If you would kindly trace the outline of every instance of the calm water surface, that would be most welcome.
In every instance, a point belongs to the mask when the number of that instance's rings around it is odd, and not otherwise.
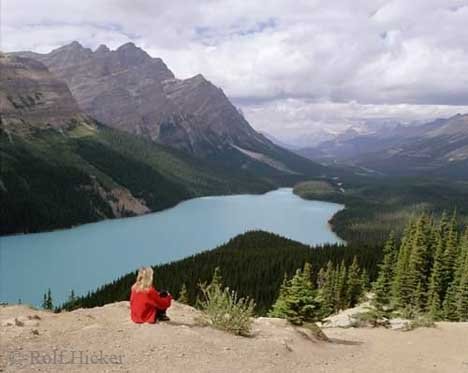
[[[51,288],[55,305],[66,299],[71,289],[77,294],[82,294],[143,265],[153,265],[179,259],[216,246],[245,231],[259,229],[276,233],[307,244],[315,244],[342,242],[328,227],[328,220],[345,206],[332,203],[304,200],[293,194],[291,188],[284,188],[262,195],[241,195],[197,198],[182,203],[173,208],[160,212],[137,217],[99,222],[56,232],[0,237],[0,301],[29,303],[39,305],[45,290]]]

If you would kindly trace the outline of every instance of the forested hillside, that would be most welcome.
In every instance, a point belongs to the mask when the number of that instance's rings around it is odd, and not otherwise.
[[[346,204],[346,209],[340,211],[330,220],[335,232],[346,240],[354,242],[370,242],[383,244],[387,238],[390,231],[394,231],[397,236],[401,235],[406,224],[414,216],[425,211],[440,216],[445,211],[458,211],[458,224],[466,224],[468,220],[468,184],[464,182],[450,182],[446,180],[422,178],[356,177],[345,176],[339,179],[326,181],[311,181],[298,184],[293,192],[305,199],[329,201]]]
[[[155,286],[161,289],[169,289],[177,298],[182,288],[184,301],[195,305],[200,294],[200,284],[209,282],[218,267],[222,275],[224,285],[237,291],[239,296],[253,298],[257,305],[256,312],[261,315],[270,310],[270,316],[284,317],[296,322],[319,320],[334,312],[354,306],[373,282],[372,289],[375,295],[372,301],[377,310],[388,317],[395,315],[411,318],[427,315],[430,319],[460,321],[468,320],[468,229],[460,230],[456,223],[456,215],[449,218],[444,214],[439,222],[425,213],[411,220],[400,242],[391,233],[384,250],[371,245],[329,245],[313,248],[273,234],[259,231],[247,233],[236,237],[218,248],[195,255],[179,261],[155,267]],[[73,297],[60,308],[68,310],[81,307],[93,307],[128,299],[130,290],[137,274],[133,272],[82,297]]]
[[[307,262],[311,263],[312,269],[312,281],[316,281],[320,268],[325,267],[330,260],[334,266],[342,263],[346,266],[351,265],[353,258],[357,257],[360,268],[365,269],[372,280],[376,277],[377,265],[381,258],[381,249],[372,245],[326,245],[319,247],[312,247],[273,234],[260,231],[256,231],[240,235],[232,239],[227,243],[217,248],[174,262],[154,267],[155,273],[155,283],[158,289],[168,289],[177,297],[181,288],[185,283],[190,304],[195,304],[199,292],[198,283],[210,280],[216,267],[220,268],[224,284],[239,292],[239,296],[249,296],[255,299],[257,306],[257,314],[266,314],[277,297],[280,286],[284,279],[284,273],[290,277]],[[134,282],[136,273],[132,272],[109,284],[105,285],[86,296],[78,298],[72,302],[64,305],[63,308],[68,309],[80,307],[93,307],[121,300],[128,300],[130,288]]]
[[[191,158],[180,152],[135,136],[98,125],[92,127],[75,121],[66,129],[59,131],[53,129],[36,131],[33,135],[20,136],[2,131],[0,139],[2,160],[2,170],[0,194],[1,208],[0,220],[1,234],[34,232],[68,227],[105,218],[128,216],[164,209],[186,199],[209,194],[226,194],[248,192],[264,192],[274,187],[274,181],[265,179],[257,179],[247,173],[228,173],[220,168],[210,167],[207,163]]]

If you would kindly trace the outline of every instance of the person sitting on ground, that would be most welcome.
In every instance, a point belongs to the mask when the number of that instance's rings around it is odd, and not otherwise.
[[[166,315],[166,310],[170,307],[172,299],[172,295],[166,291],[162,291],[158,292],[153,286],[153,269],[150,267],[144,267],[139,270],[135,284],[132,286],[130,300],[131,319],[136,323],[155,323],[158,321],[169,321],[169,319]]]

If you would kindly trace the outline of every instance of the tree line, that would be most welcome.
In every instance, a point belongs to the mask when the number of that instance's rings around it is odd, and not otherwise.
[[[305,262],[303,269],[297,269],[293,277],[288,279],[286,273],[279,291],[279,295],[268,315],[273,317],[285,318],[294,324],[300,325],[306,322],[314,322],[322,319],[337,311],[355,306],[361,299],[365,291],[369,290],[369,278],[366,270],[360,268],[357,258],[355,257],[350,265],[346,266],[344,261],[335,267],[330,260],[325,267],[321,267],[314,283],[311,263]]]
[[[194,305],[200,294],[199,284],[210,280],[216,267],[219,267],[223,275],[223,284],[237,291],[240,297],[249,297],[255,299],[257,315],[264,315],[270,310],[277,297],[285,273],[290,279],[295,273],[297,268],[302,268],[305,262],[309,262],[312,268],[311,281],[317,283],[319,276],[324,276],[320,269],[330,264],[338,273],[340,268],[349,267],[356,256],[360,268],[373,281],[377,275],[377,266],[381,259],[381,249],[377,246],[358,244],[330,244],[317,247],[313,247],[270,233],[259,231],[252,231],[235,237],[217,248],[194,255],[175,262],[154,266],[154,286],[159,289],[166,289],[178,298],[182,289],[188,304]],[[136,272],[132,272],[85,295],[63,304],[60,309],[101,306],[105,304],[129,299],[130,289],[136,278]],[[330,272],[326,275],[333,276]]]
[[[468,321],[468,227],[461,234],[457,226],[455,212],[450,219],[444,212],[439,222],[435,221],[431,215],[423,214],[408,223],[401,241],[397,243],[391,234],[383,251],[384,256],[373,289],[375,295],[373,302],[378,309],[385,312],[398,312],[407,317],[424,314],[435,320]]]
[[[400,316],[412,319],[425,316],[430,320],[468,321],[468,227],[461,235],[457,227],[456,213],[449,219],[445,213],[437,223],[429,214],[422,214],[409,222],[401,241],[397,242],[392,232],[385,245],[376,281],[372,285],[372,302],[376,309],[377,318]],[[332,313],[355,306],[369,287],[366,270],[359,267],[358,261],[356,257],[348,268],[343,261],[339,266],[335,266],[330,262],[318,272],[315,284],[312,280],[312,266],[307,262],[302,269],[298,269],[293,277],[289,279],[286,275],[280,288],[279,295],[268,316],[285,318],[295,324],[318,321]]]
[[[455,214],[450,218],[445,214],[438,220],[426,213],[411,219],[400,240],[391,233],[384,248],[360,244],[336,245],[325,245],[315,248],[266,232],[254,231],[239,235],[220,247],[174,262],[154,267],[155,273],[155,288],[168,289],[185,303],[195,305],[200,295],[200,284],[210,280],[215,268],[221,269],[226,286],[237,291],[240,297],[249,297],[256,301],[256,314],[284,317],[295,323],[319,320],[331,314],[356,305],[369,289],[372,293],[372,302],[378,311],[411,318],[421,315],[428,315],[435,320],[468,321],[468,228],[461,234]],[[70,310],[75,308],[100,306],[105,304],[128,299],[130,288],[135,281],[136,271],[81,297],[73,297],[58,309]]]

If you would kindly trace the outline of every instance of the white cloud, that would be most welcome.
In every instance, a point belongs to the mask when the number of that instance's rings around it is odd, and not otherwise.
[[[93,49],[103,42],[113,48],[131,39],[154,56],[162,57],[178,77],[186,77],[201,73],[223,89],[235,102],[241,105],[254,126],[280,134],[294,127],[295,131],[308,131],[319,116],[323,124],[348,120],[361,120],[367,116],[378,115],[410,120],[415,116],[428,118],[467,110],[468,100],[468,0],[355,0],[295,0],[250,1],[246,0],[188,0],[184,1],[120,0],[86,0],[74,1],[52,0],[3,0],[2,5],[2,49],[7,51],[28,49],[44,52],[76,39]]]
[[[325,130],[333,132],[342,132],[351,127],[358,129],[368,128],[377,123],[398,122],[404,124],[420,123],[430,121],[436,118],[442,118],[452,116],[461,113],[468,113],[468,106],[440,105],[383,104],[360,104],[355,102],[339,103],[328,101],[317,102],[298,99],[282,99],[249,106],[243,109],[243,113],[249,121],[256,124],[258,130],[267,132],[275,136],[291,142],[299,142],[300,137],[312,133],[320,133]]]

